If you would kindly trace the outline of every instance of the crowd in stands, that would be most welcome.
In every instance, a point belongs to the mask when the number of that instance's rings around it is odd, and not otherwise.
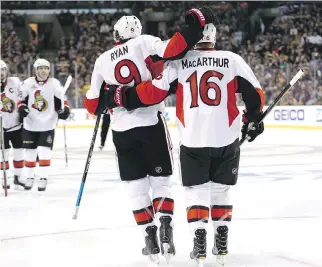
[[[2,13],[1,18],[1,59],[5,61],[9,65],[11,75],[18,76],[21,80],[28,78],[28,69],[30,69],[30,65],[38,56],[38,50],[36,45],[32,43],[28,42],[22,42],[16,32],[15,28],[24,26],[24,21],[23,16],[12,13]]]
[[[250,23],[249,19],[252,11],[251,2],[211,2],[205,2],[216,9],[218,19],[216,48],[232,51],[241,55],[254,71],[265,92],[266,98],[266,104],[270,104],[286,84],[301,67],[306,73],[303,78],[282,101],[281,104],[294,105],[303,105],[322,104],[322,62],[321,58],[322,52],[322,5],[318,3],[306,3],[300,4],[288,3],[279,6],[280,15],[272,21],[258,21],[259,29],[254,36],[249,34]],[[99,54],[113,46],[113,25],[124,13],[120,9],[115,14],[97,13],[77,13],[63,12],[57,16],[62,26],[71,26],[72,34],[61,39],[60,46],[54,63],[55,67],[55,75],[63,84],[69,73],[77,77],[73,86],[77,89],[70,91],[77,108],[82,106],[82,99],[89,87],[91,75],[95,60]],[[35,45],[21,44],[17,36],[14,36],[10,17],[5,17],[1,27],[2,35],[4,42],[1,53],[3,59],[7,59],[11,69],[15,73],[19,73],[25,61],[37,56],[38,51]],[[159,32],[159,37],[164,40],[168,39],[184,25],[184,11],[196,5],[200,6],[200,2],[152,2],[136,2],[137,8],[146,11],[176,11],[176,15],[172,24],[168,24],[167,32]],[[170,98],[166,101],[170,105],[174,105],[175,97]]]

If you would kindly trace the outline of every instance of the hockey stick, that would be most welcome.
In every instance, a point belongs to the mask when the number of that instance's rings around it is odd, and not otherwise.
[[[285,87],[282,91],[277,97],[274,101],[265,111],[262,115],[262,117],[259,123],[263,121],[265,118],[271,111],[280,101],[282,98],[293,86],[302,76],[304,73],[304,72],[301,68],[298,72],[292,79]],[[245,137],[240,140],[240,146],[243,144],[247,137],[247,133]],[[248,127],[251,128],[251,127],[252,126]]]
[[[8,195],[7,184],[7,176],[6,167],[5,152],[4,139],[3,122],[3,118],[1,114],[0,115],[0,122],[1,140],[1,148],[2,158],[3,170],[4,188],[5,197],[9,196]]]
[[[72,76],[70,75],[69,75],[64,86],[63,91],[61,102],[61,107],[62,111],[64,108],[64,104],[65,94],[67,90],[70,85],[72,80]],[[68,165],[68,161],[67,146],[66,128],[66,123],[64,120],[63,124],[64,138],[64,144],[65,158],[65,162],[66,166]]]
[[[101,117],[101,115],[100,113],[97,117],[96,122],[94,129],[90,146],[87,158],[83,175],[81,183],[77,200],[76,204],[75,211],[73,218],[75,221],[77,218],[77,217],[82,196],[86,180],[90,164],[93,151],[97,134]]]

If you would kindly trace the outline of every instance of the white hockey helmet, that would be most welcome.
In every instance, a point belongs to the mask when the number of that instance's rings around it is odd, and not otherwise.
[[[8,74],[8,67],[6,63],[2,60],[0,60],[1,77],[1,81],[4,81],[6,78]]]
[[[114,30],[113,34],[115,42],[120,42],[120,41],[129,39],[134,38],[141,35],[142,30],[142,26],[140,20],[135,16],[122,16],[115,24],[114,26]]]
[[[50,69],[50,62],[45,59],[39,58],[34,62],[34,66],[33,64],[35,70],[36,76],[39,81],[43,81],[47,80],[49,75]]]
[[[203,38],[197,43],[214,43],[215,45],[216,39],[216,28],[213,23],[210,23],[205,25],[203,33]]]

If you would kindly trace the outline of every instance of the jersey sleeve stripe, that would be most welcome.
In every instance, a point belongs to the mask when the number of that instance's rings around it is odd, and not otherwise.
[[[164,55],[163,57],[166,59],[178,56],[179,55],[187,48],[187,43],[185,39],[181,34],[177,32],[171,39],[168,44],[165,50]]]

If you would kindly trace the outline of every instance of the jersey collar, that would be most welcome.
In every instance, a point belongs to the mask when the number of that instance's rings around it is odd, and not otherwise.
[[[35,79],[38,85],[43,85],[47,83],[49,78],[48,78],[44,81],[38,81],[37,77],[35,77]]]

